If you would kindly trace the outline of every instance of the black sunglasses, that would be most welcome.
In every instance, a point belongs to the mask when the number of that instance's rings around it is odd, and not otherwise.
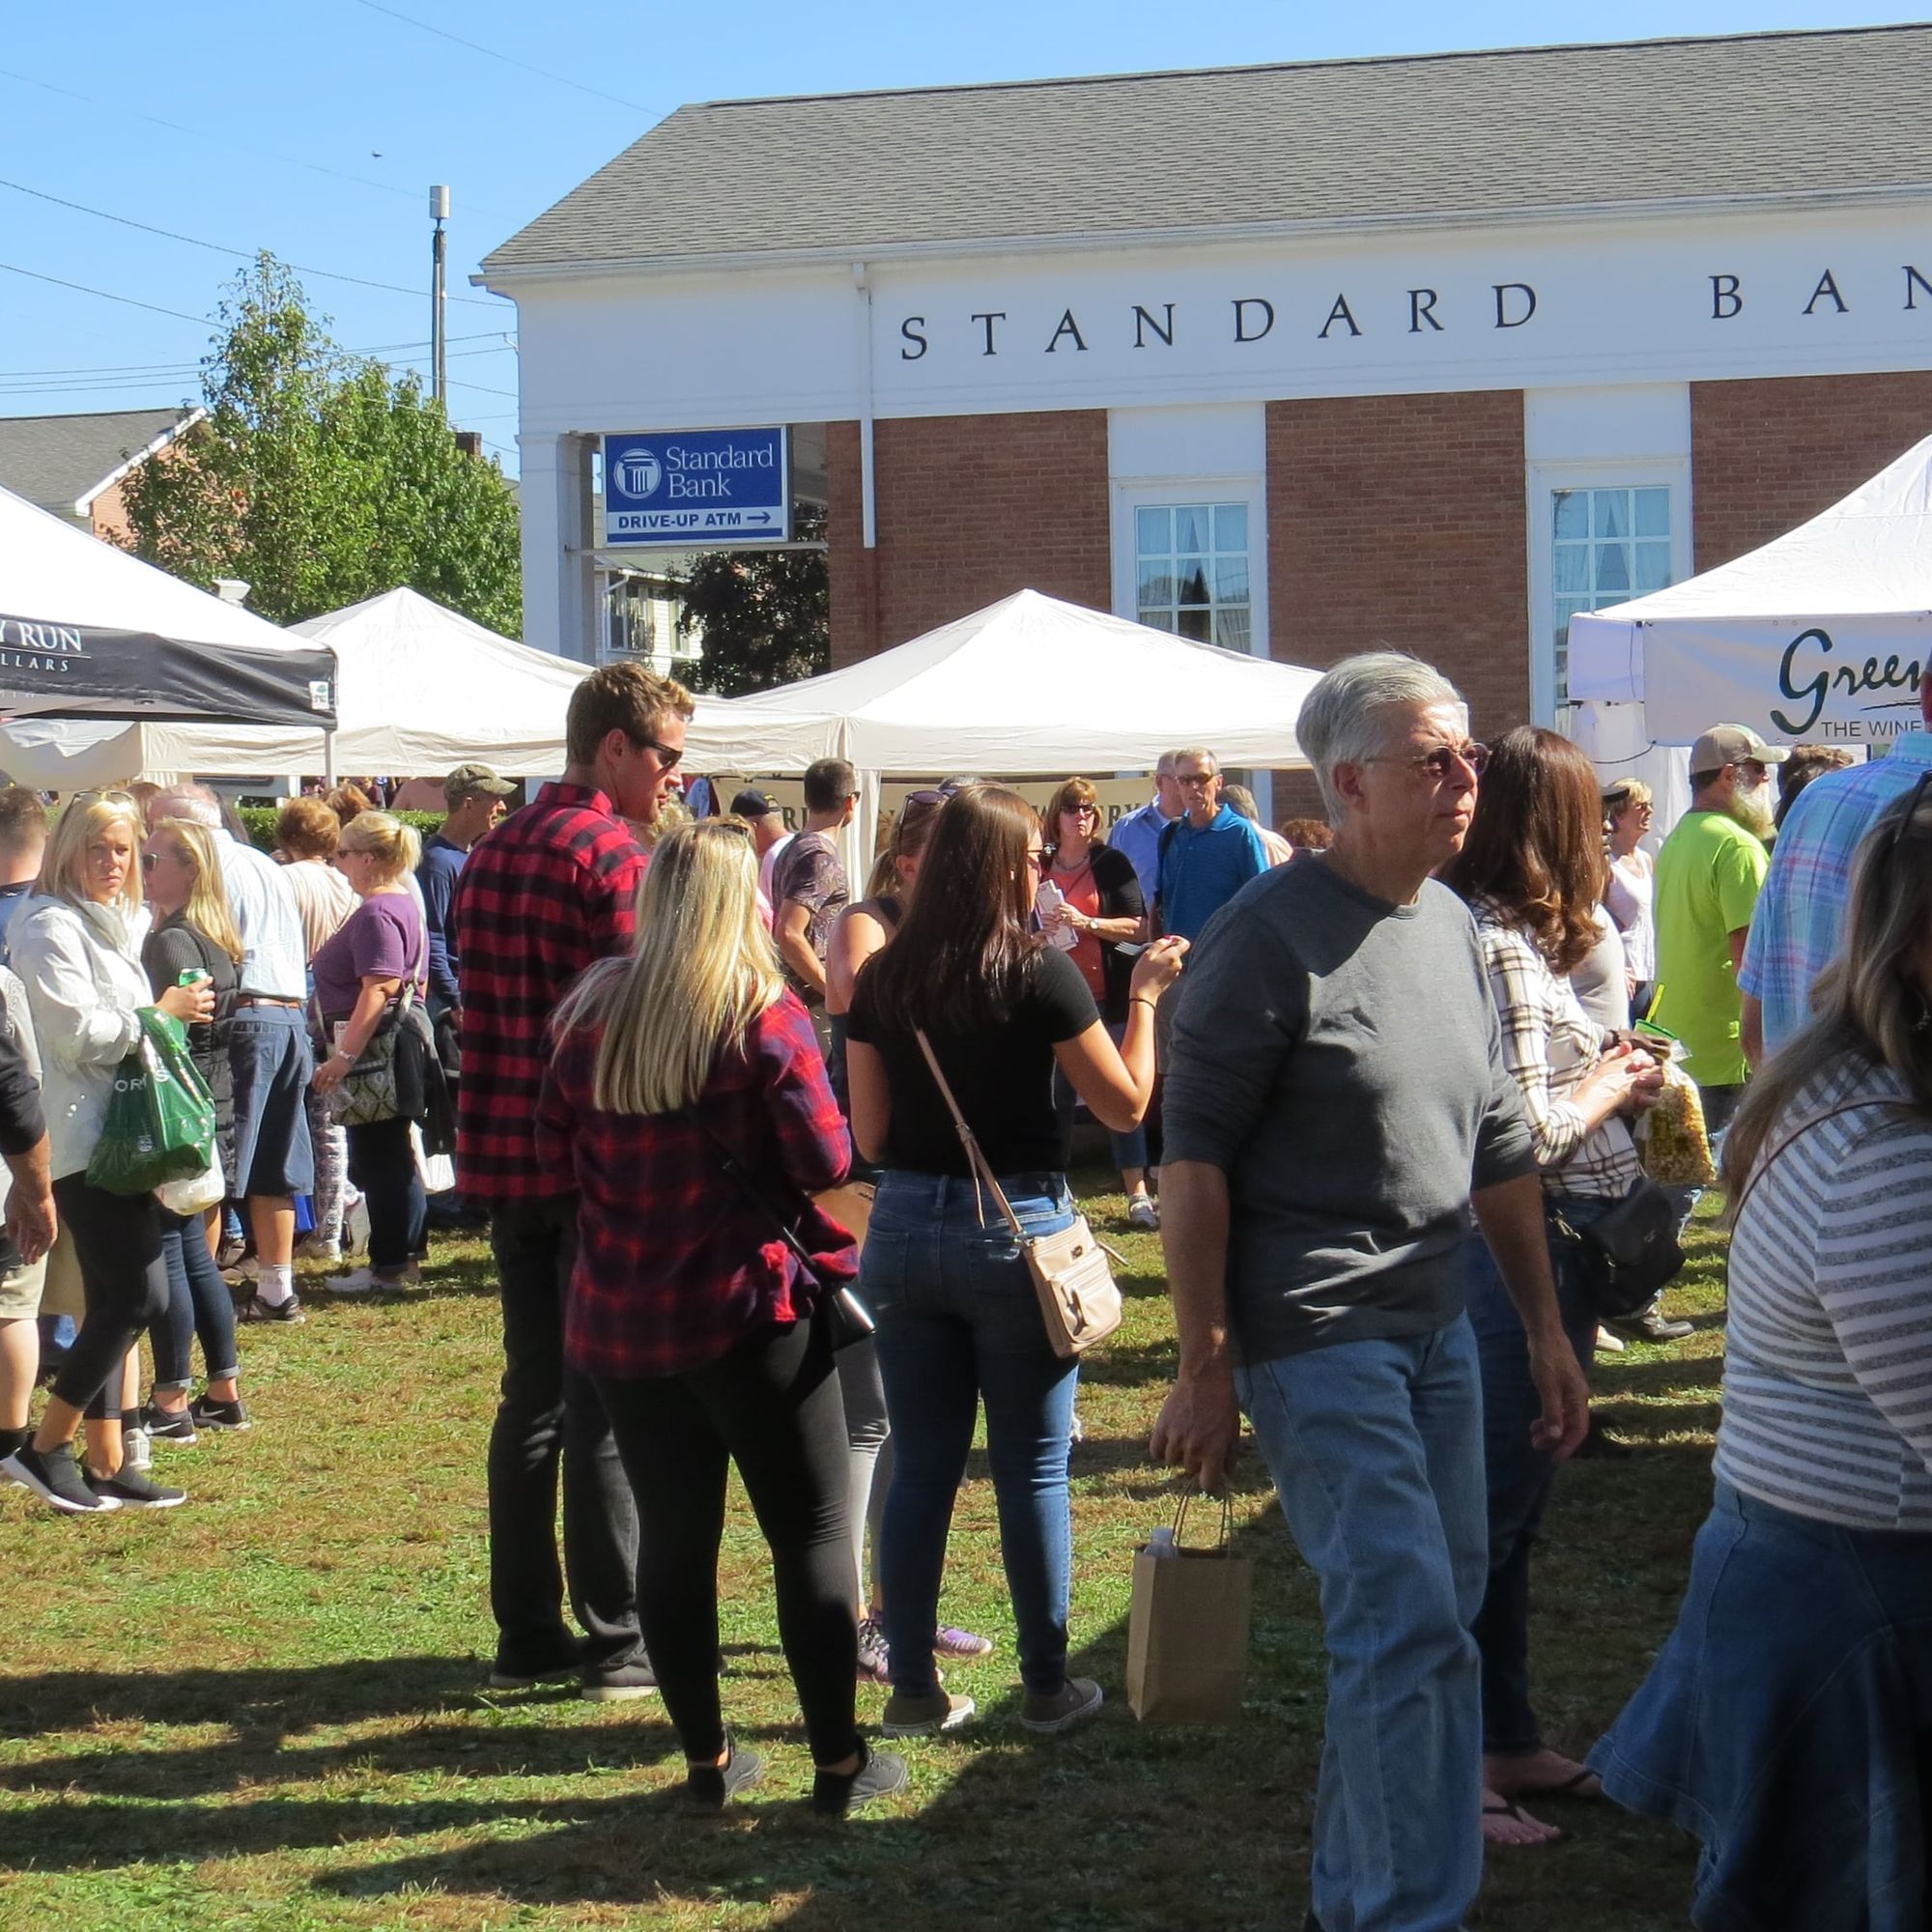
[[[634,748],[639,750],[648,749],[655,753],[662,768],[668,770],[676,767],[683,755],[683,749],[668,747],[649,737],[639,737],[627,733]]]

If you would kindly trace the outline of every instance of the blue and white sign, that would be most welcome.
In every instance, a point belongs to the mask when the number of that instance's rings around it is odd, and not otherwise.
[[[636,433],[604,437],[605,541],[608,546],[639,545],[708,548],[731,544],[777,544],[790,540],[789,435],[783,426],[743,429]]]

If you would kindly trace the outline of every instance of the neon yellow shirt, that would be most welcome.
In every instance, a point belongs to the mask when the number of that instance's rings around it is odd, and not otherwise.
[[[1741,1006],[1728,934],[1748,926],[1770,865],[1764,842],[1723,811],[1692,810],[1679,823],[1662,847],[1656,867],[1657,980],[1662,993],[1651,1016],[1684,1043],[1686,1070],[1702,1086],[1743,1084],[1748,1071],[1740,1041]]]

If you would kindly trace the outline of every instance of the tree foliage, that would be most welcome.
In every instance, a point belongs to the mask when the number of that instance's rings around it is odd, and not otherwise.
[[[134,551],[149,560],[207,588],[220,576],[247,581],[250,608],[274,623],[294,623],[399,586],[411,587],[502,634],[521,635],[520,530],[515,497],[497,468],[459,451],[440,402],[427,398],[413,373],[394,378],[380,364],[349,355],[333,341],[290,270],[265,253],[226,295],[217,316],[219,334],[202,366],[207,420],[128,477],[126,492]]]
[[[701,634],[702,688],[725,697],[767,689],[825,671],[831,663],[827,554],[822,551],[744,552],[726,551],[699,554],[682,586],[679,635]],[[794,503],[794,538],[805,542],[824,538],[826,513],[814,503]]]

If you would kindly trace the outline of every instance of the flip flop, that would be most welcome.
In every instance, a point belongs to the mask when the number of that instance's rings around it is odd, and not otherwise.
[[[1541,1826],[1549,1835],[1528,1843],[1512,1843],[1486,1837],[1484,1842],[1507,1850],[1528,1850],[1541,1849],[1561,1841],[1567,1834],[1560,1827],[1547,1826],[1526,1816],[1518,1803],[1512,1799],[1504,1799],[1495,1804],[1484,1804],[1481,1808],[1483,1817],[1507,1817],[1524,1826],[1533,1828]]]
[[[1595,1800],[1605,1795],[1597,1773],[1585,1766],[1568,1777],[1555,1782],[1517,1791],[1514,1796],[1520,1800],[1541,1800],[1559,1797],[1573,1797],[1584,1800]],[[1584,1790],[1584,1786],[1595,1783],[1594,1790]]]

